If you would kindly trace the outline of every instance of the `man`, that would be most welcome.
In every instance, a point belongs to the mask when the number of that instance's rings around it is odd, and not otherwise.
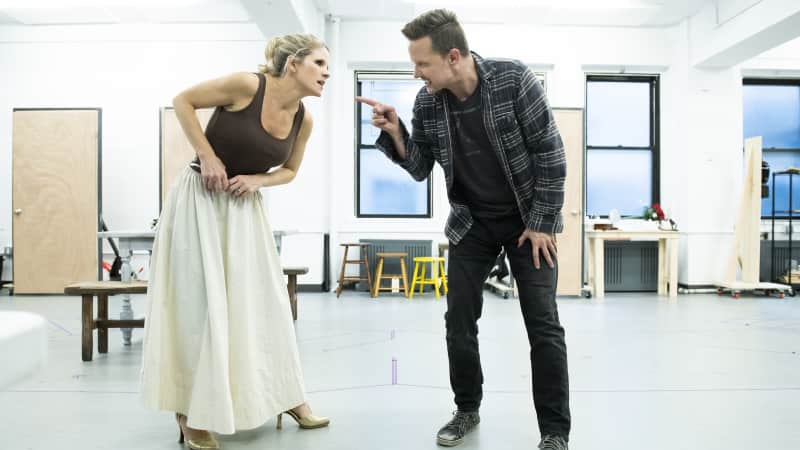
[[[482,286],[501,248],[506,249],[519,290],[519,299],[531,349],[533,396],[542,438],[539,449],[566,450],[570,426],[566,346],[555,303],[557,270],[555,234],[563,229],[561,214],[566,166],[563,145],[540,83],[529,69],[517,61],[484,59],[469,51],[464,33],[453,12],[433,9],[405,25],[402,31],[409,41],[409,55],[415,67],[415,77],[426,81],[414,103],[411,135],[392,106],[358,96],[357,100],[373,107],[372,124],[382,130],[375,145],[420,182],[428,177],[435,161],[444,169],[451,208],[445,232],[450,241],[448,272],[449,295],[445,320],[451,384],[457,409],[453,417],[437,434],[437,443],[446,446],[458,445],[478,423],[483,381],[477,336],[482,307]]]

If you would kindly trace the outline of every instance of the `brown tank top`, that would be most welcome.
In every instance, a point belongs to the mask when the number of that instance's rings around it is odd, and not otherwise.
[[[229,178],[237,175],[263,173],[286,162],[291,153],[304,116],[304,104],[300,102],[289,135],[283,139],[275,138],[264,129],[261,120],[262,106],[265,93],[266,79],[264,74],[258,73],[259,85],[255,96],[247,107],[235,112],[227,111],[221,106],[216,108],[206,128],[205,135],[217,155],[224,164]],[[196,158],[190,165],[195,171],[200,172],[200,160]]]

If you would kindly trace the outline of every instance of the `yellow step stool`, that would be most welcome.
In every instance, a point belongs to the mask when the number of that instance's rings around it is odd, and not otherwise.
[[[415,287],[418,283],[420,292],[422,294],[424,285],[429,284],[434,285],[436,298],[440,299],[439,285],[442,284],[445,294],[447,294],[448,289],[444,266],[444,257],[414,257],[413,260],[415,264],[414,271],[409,298],[413,299]],[[438,262],[438,269],[436,277],[426,278],[426,264],[431,263],[431,274],[433,275]]]

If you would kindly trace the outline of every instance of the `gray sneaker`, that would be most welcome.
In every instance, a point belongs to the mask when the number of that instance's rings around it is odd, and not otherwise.
[[[437,444],[443,446],[455,446],[463,442],[464,436],[472,430],[480,421],[479,413],[477,411],[473,412],[468,412],[456,411],[450,421],[440,429],[437,435]]]
[[[566,439],[560,436],[552,435],[545,435],[542,439],[538,446],[539,449],[544,450],[568,450],[568,444]]]

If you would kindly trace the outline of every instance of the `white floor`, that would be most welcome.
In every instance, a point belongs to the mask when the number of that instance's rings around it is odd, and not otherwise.
[[[662,300],[652,294],[609,294],[603,303],[573,298],[559,299],[560,316],[567,332],[573,426],[570,449],[604,449],[800,450],[800,298],[718,297],[714,295],[680,296],[677,301]],[[219,437],[224,449],[436,449],[435,434],[454,408],[448,380],[443,317],[446,303],[426,294],[411,301],[385,293],[376,301],[361,293],[346,291],[340,299],[329,293],[301,293],[297,329],[310,403],[317,414],[331,416],[331,427],[319,430],[299,430],[287,416],[283,430],[276,430],[274,420],[255,430]],[[137,387],[142,331],[135,329],[133,346],[123,348],[118,330],[112,331],[109,353],[84,364],[80,356],[80,305],[77,297],[0,296],[0,310],[37,311],[49,321],[49,365],[43,372],[0,393],[0,448],[16,450],[179,449],[176,426],[170,413],[146,411],[138,402]],[[486,382],[481,424],[459,449],[534,449],[539,439],[530,392],[529,350],[517,303],[487,292],[480,328],[481,350]],[[396,385],[392,378],[392,358],[397,359]],[[136,311],[141,314],[143,297],[133,300]],[[112,299],[111,312],[119,311],[118,299]]]

